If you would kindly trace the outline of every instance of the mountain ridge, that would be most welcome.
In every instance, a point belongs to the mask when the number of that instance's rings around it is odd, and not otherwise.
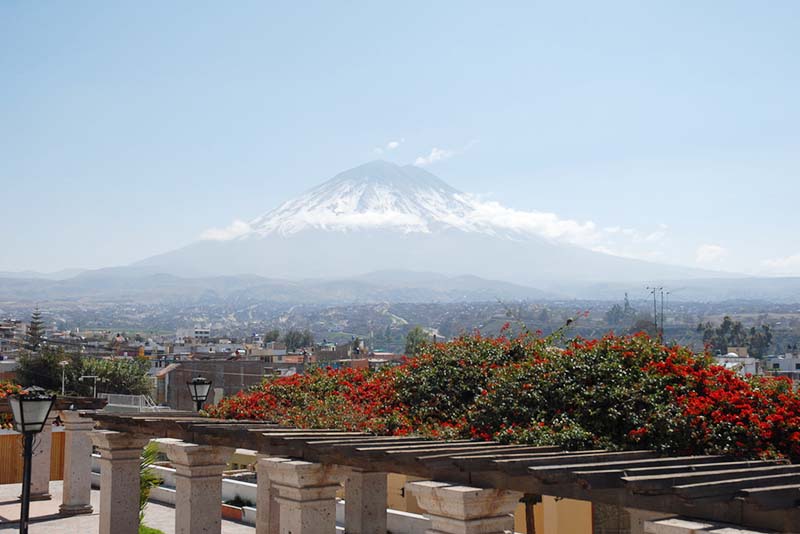
[[[553,223],[551,214],[528,213],[528,219],[521,221],[505,213],[497,214],[471,196],[457,190],[424,169],[376,160],[345,171],[254,219],[246,225],[246,231],[231,238],[201,240],[174,251],[144,259],[132,266],[156,268],[163,272],[184,276],[204,276],[250,274],[289,279],[318,278],[344,278],[361,273],[390,269],[437,272],[449,275],[471,274],[480,277],[535,287],[549,281],[649,281],[716,276],[737,276],[681,266],[655,263],[597,252],[558,238],[564,229]],[[566,231],[582,231],[581,223],[570,224]]]

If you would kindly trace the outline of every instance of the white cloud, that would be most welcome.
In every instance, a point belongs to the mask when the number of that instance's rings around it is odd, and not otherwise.
[[[422,167],[425,166],[430,165],[436,162],[445,160],[457,155],[464,153],[477,143],[477,140],[472,140],[460,149],[444,149],[436,147],[433,147],[428,155],[420,156],[414,161],[414,165]]]
[[[716,263],[723,259],[728,254],[728,250],[724,247],[714,244],[703,244],[696,249],[695,256],[695,261],[700,264],[711,264]]]
[[[383,147],[377,147],[373,148],[373,152],[377,155],[383,155],[385,152],[395,150],[400,147],[400,145],[405,142],[405,138],[401,138],[397,140],[391,140],[386,143]]]
[[[645,232],[634,229],[617,226],[599,228],[592,220],[581,221],[559,217],[556,213],[518,210],[506,207],[495,201],[482,201],[471,195],[463,195],[459,197],[471,205],[472,211],[466,214],[464,220],[467,225],[475,229],[504,230],[526,235],[536,235],[550,240],[564,242],[607,254],[647,260],[656,260],[661,254],[659,245],[668,236],[668,227],[662,223],[653,231]]]
[[[427,156],[420,156],[416,158],[414,165],[419,166],[426,166],[436,162],[448,159],[457,153],[452,150],[441,149],[435,146]]]
[[[764,268],[773,274],[792,275],[800,274],[800,253],[787,256],[764,260],[760,263]]]
[[[252,229],[249,223],[239,220],[234,220],[230,225],[224,228],[211,228],[204,231],[199,237],[203,240],[225,241],[234,239],[250,233]]]

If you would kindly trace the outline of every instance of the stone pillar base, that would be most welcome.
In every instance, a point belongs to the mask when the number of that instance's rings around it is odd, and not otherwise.
[[[65,515],[72,516],[70,515],[91,514],[93,511],[93,507],[90,505],[82,505],[70,506],[61,504],[59,508],[59,514]]]
[[[426,534],[503,534],[509,531],[513,531],[514,521],[512,514],[516,506],[523,497],[522,493],[503,490],[477,488],[432,481],[411,482],[405,486],[417,499],[419,505],[430,516],[432,529],[426,530]]]
[[[275,500],[279,508],[279,533],[284,534],[336,534],[336,506],[335,495],[340,486],[341,475],[335,466],[318,464],[304,461],[288,461],[270,458],[264,461],[265,467],[269,474],[271,485],[271,491],[275,492]]]
[[[51,500],[52,498],[51,494],[47,493],[31,493],[30,498],[31,501],[40,501]],[[21,500],[21,495],[20,498]]]

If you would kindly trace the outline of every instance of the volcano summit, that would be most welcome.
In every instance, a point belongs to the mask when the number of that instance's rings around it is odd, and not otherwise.
[[[374,271],[406,270],[473,275],[532,285],[547,281],[628,281],[702,277],[711,273],[683,267],[658,264],[606,254],[588,248],[597,230],[593,224],[560,219],[552,213],[514,211],[494,202],[484,202],[459,191],[425,170],[411,165],[400,166],[384,161],[374,161],[344,172],[252,221],[235,223],[231,230],[206,232],[205,238],[186,247],[141,261],[137,265],[180,276],[248,274],[294,279],[348,277]]]

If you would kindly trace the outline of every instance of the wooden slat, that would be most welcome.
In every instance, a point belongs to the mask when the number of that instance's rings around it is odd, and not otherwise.
[[[694,499],[707,498],[716,496],[726,499],[742,490],[760,487],[795,484],[800,483],[800,473],[789,473],[757,477],[747,477],[733,478],[717,481],[680,485],[674,486],[673,491],[684,499]]]
[[[746,488],[739,491],[737,495],[765,510],[775,510],[785,508],[797,507],[800,503],[800,484],[790,484],[784,485]]]
[[[651,451],[628,451],[622,452],[589,451],[585,452],[577,452],[551,456],[544,454],[527,457],[513,458],[498,458],[494,463],[501,466],[513,466],[518,463],[527,467],[533,467],[543,465],[564,465],[596,463],[606,461],[611,462],[619,460],[631,460],[635,459],[655,456],[655,453]]]
[[[726,469],[734,469],[757,466],[775,465],[774,461],[744,461],[714,462],[715,457],[708,457],[710,461],[704,462],[696,460],[690,464],[678,459],[666,458],[652,464],[648,467],[641,467],[637,468],[628,466],[611,469],[582,469],[578,471],[570,471],[568,475],[579,481],[584,488],[605,489],[625,486],[622,477],[629,476],[657,475],[662,474],[699,472]],[[539,472],[545,478],[549,479],[549,474],[545,472]],[[633,465],[641,465],[639,462]]]
[[[621,477],[626,487],[636,493],[659,491],[669,491],[674,486],[730,479],[749,478],[790,473],[796,473],[800,476],[800,466],[788,465],[771,465],[740,469],[726,469],[709,471],[632,476]]]
[[[425,452],[443,447],[453,450],[464,449],[480,449],[495,444],[495,442],[485,442],[466,440],[440,441],[431,441],[427,440],[414,443],[382,444],[373,446],[359,447],[358,450],[363,452],[372,451],[383,451],[388,453],[395,452],[407,452],[414,451]]]

